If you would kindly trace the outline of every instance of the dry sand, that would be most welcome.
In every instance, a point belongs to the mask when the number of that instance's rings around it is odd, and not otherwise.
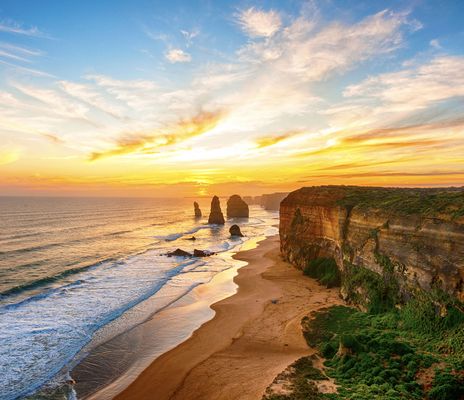
[[[302,275],[303,273],[280,259],[278,236],[274,236],[261,242],[257,248],[237,253],[234,258],[248,262],[247,266],[241,268],[235,280],[239,287],[236,294],[213,305],[216,314],[213,319],[201,326],[188,340],[156,359],[128,388],[118,395],[115,399],[154,400],[174,399],[179,400],[201,399],[206,400],[234,400],[261,399],[266,388],[281,371],[298,358],[315,352],[306,345],[302,334],[300,320],[313,310],[335,304],[341,304],[337,289],[326,289],[313,280]]]

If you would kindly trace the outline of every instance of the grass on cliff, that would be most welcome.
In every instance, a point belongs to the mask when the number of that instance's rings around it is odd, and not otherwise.
[[[462,188],[448,189],[429,189],[381,188],[350,187],[345,187],[346,195],[338,201],[339,205],[351,208],[356,206],[362,209],[380,209],[400,214],[407,215],[419,214],[425,216],[447,216],[452,220],[464,216],[464,191]]]
[[[328,288],[340,286],[341,282],[341,275],[337,265],[333,258],[318,258],[310,261],[303,271],[305,275],[309,276],[317,280]]]

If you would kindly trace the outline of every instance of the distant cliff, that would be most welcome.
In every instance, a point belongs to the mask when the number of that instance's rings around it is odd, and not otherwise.
[[[344,298],[367,308],[375,301],[383,302],[387,297],[398,303],[407,298],[420,288],[428,291],[437,288],[464,301],[464,188],[434,189],[410,189],[333,186],[303,188],[289,194],[280,204],[280,228],[281,250],[285,259],[301,268],[308,268],[310,261],[322,258],[334,258],[342,277],[341,292]]]
[[[266,194],[262,194],[260,204],[264,209],[269,210],[277,211],[279,210],[281,201],[288,195],[288,193],[282,192],[278,192],[276,193]]]

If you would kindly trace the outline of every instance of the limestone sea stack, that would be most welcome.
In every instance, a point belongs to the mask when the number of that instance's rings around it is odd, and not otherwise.
[[[241,233],[240,227],[237,225],[235,224],[231,226],[229,230],[231,236],[236,236],[241,237],[245,236]]]
[[[202,213],[200,207],[199,209],[199,204],[196,202],[194,202],[194,208],[195,218],[200,218],[202,217]]]
[[[249,218],[249,208],[247,203],[238,195],[232,195],[227,202],[227,218],[233,218],[237,217],[240,218]]]
[[[222,226],[225,222],[223,214],[221,210],[219,198],[216,196],[214,196],[211,203],[211,209],[208,221],[209,224],[222,224]]]

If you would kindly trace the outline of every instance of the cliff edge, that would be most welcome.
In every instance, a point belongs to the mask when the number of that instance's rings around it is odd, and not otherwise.
[[[281,253],[286,260],[303,269],[307,268],[314,259],[334,259],[341,275],[341,294],[347,300],[360,305],[367,309],[375,304],[386,304],[387,300],[397,303],[407,299],[419,289],[427,291],[439,289],[464,302],[464,188],[416,189],[343,186],[304,187],[291,193],[280,204],[280,228]]]

